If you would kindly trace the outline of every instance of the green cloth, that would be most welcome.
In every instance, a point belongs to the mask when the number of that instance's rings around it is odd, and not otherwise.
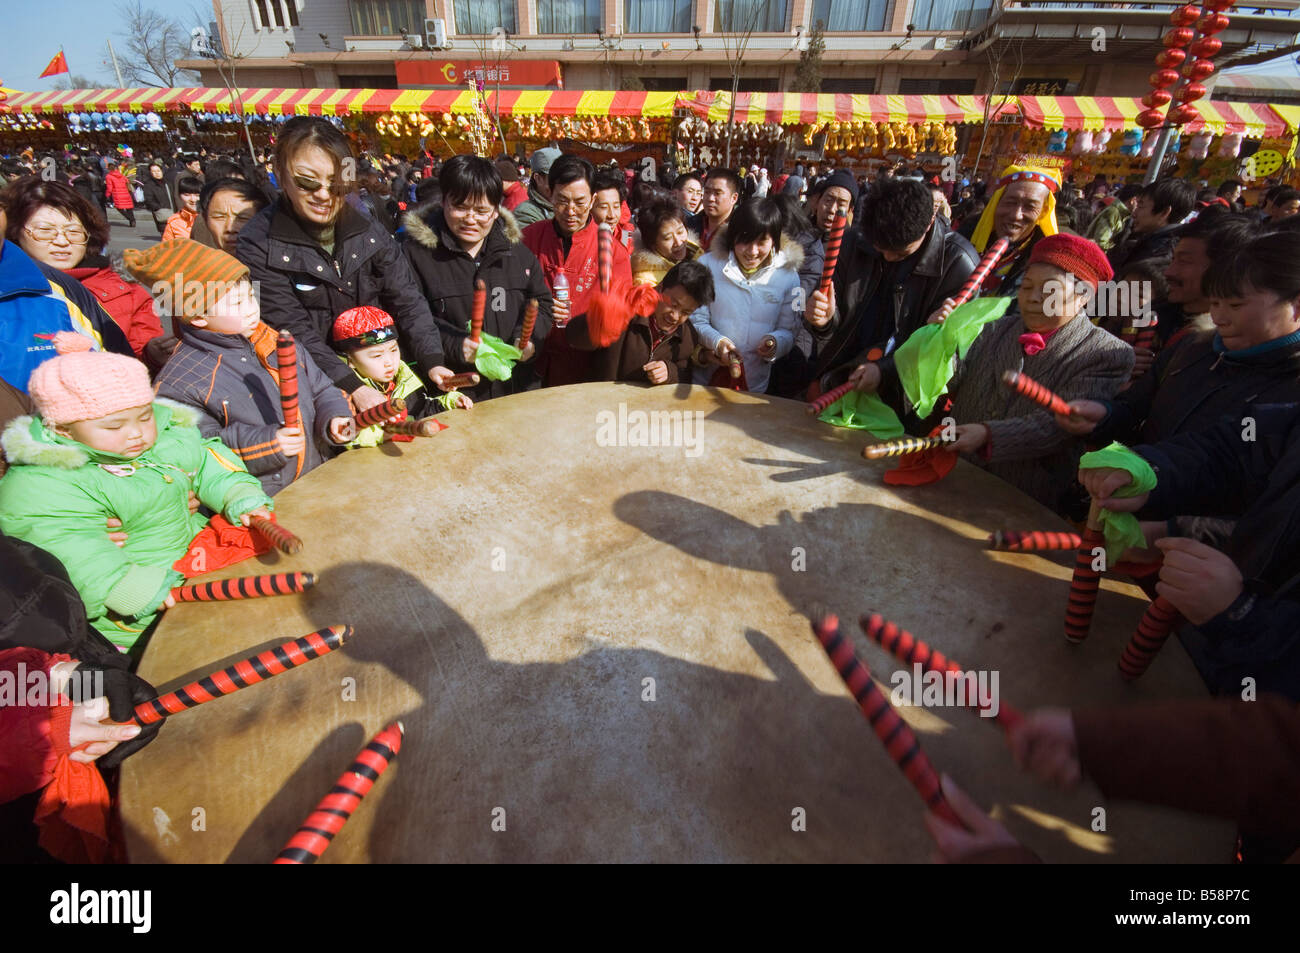
[[[875,394],[856,391],[851,391],[826,409],[818,418],[822,421],[836,426],[868,431],[881,440],[904,436],[905,431],[895,412]]]
[[[1130,498],[1150,491],[1157,486],[1157,478],[1149,462],[1119,442],[1112,442],[1108,447],[1082,455],[1079,469],[1115,468],[1127,471],[1132,477],[1132,483],[1112,494],[1119,498]],[[1123,513],[1100,509],[1099,516],[1104,536],[1108,567],[1118,562],[1125,548],[1146,548],[1146,540],[1134,513]]]
[[[522,351],[483,331],[475,357],[475,367],[479,374],[491,380],[503,381],[511,378],[514,364],[522,357]]]
[[[1011,297],[978,298],[956,308],[942,324],[926,324],[913,332],[894,354],[894,364],[906,396],[920,418],[926,418],[932,411],[939,398],[945,394],[954,372],[954,356],[964,358],[984,326],[1002,317],[1013,302]]]

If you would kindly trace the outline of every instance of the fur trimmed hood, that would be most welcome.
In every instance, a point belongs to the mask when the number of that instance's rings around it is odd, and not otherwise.
[[[440,247],[441,240],[437,229],[429,223],[435,213],[441,214],[441,202],[429,202],[416,207],[403,215],[402,222],[410,240],[431,250]],[[501,206],[499,210],[499,221],[506,239],[512,245],[519,245],[522,241],[522,232],[512,212]]]
[[[30,465],[69,470],[76,470],[92,462],[96,452],[73,440],[58,435],[47,429],[38,416],[25,415],[13,419],[4,430],[0,443],[11,466]],[[197,427],[200,414],[192,407],[164,398],[157,398],[153,400],[160,433],[172,426]],[[107,458],[114,458],[109,454],[101,454]],[[166,413],[157,413],[160,408]]]
[[[678,263],[664,257],[649,247],[643,247],[632,252],[630,261],[631,269],[634,274],[646,272],[665,272]],[[685,260],[698,260],[703,253],[697,234],[688,231],[687,243],[688,253]]]
[[[791,270],[797,273],[804,261],[805,254],[799,242],[783,231],[779,248],[774,263],[776,267]],[[726,221],[711,238],[708,254],[725,263],[730,254],[725,248],[723,241],[730,223]]]

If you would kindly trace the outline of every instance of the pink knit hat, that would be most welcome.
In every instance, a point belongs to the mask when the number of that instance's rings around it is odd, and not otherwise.
[[[42,419],[49,425],[59,425],[107,416],[129,408],[151,404],[154,398],[146,367],[136,359],[109,352],[78,352],[59,355],[37,366],[29,380],[28,391]]]

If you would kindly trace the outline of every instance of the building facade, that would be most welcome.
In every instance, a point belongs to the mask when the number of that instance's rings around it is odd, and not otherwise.
[[[801,56],[818,26],[825,46],[820,65],[822,93],[987,93],[995,88],[1029,95],[1142,96],[1174,4],[991,0],[471,0],[212,0],[213,23],[240,86],[422,88],[461,86],[470,75],[502,88],[633,89],[731,89],[735,78],[741,91],[788,91],[794,86]],[[1300,0],[1265,0],[1264,5],[1233,9],[1216,64],[1223,67],[1260,62],[1300,48]],[[195,58],[178,64],[199,71],[203,86],[223,85],[213,60]]]

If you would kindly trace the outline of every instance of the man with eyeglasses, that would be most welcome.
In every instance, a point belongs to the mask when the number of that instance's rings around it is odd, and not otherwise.
[[[675,198],[685,211],[690,215],[698,214],[703,204],[704,194],[704,186],[700,178],[692,172],[680,174],[673,183],[672,190]]]
[[[590,353],[570,348],[562,330],[572,316],[586,313],[591,297],[598,287],[598,227],[592,217],[595,169],[590,162],[577,156],[563,156],[550,167],[548,182],[556,218],[535,223],[523,230],[523,242],[540,261],[547,284],[554,291],[556,274],[563,272],[568,286],[568,301],[558,300],[553,303],[553,326],[540,359],[538,371],[545,387],[588,381],[591,361]],[[630,253],[618,241],[614,241],[611,289],[628,288],[632,283]]]

